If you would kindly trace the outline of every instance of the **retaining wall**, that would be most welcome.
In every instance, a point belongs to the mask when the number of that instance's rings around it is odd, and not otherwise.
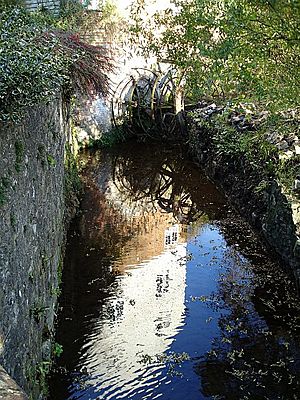
[[[300,201],[290,193],[285,192],[282,186],[274,179],[265,180],[264,175],[259,173],[259,168],[255,167],[240,155],[226,155],[219,152],[216,144],[212,139],[213,131],[202,127],[202,120],[188,114],[187,119],[189,148],[191,153],[210,177],[220,186],[241,215],[245,217],[262,236],[272,249],[278,254],[294,277],[300,290]]]
[[[66,135],[68,129],[61,100],[56,100],[52,104],[31,109],[21,123],[0,126],[0,146],[1,150],[0,167],[0,363],[22,388],[35,399],[44,397],[38,394],[45,383],[45,377],[49,364],[56,306],[63,244],[64,244],[64,215],[65,211],[64,190],[65,170],[64,166]]]

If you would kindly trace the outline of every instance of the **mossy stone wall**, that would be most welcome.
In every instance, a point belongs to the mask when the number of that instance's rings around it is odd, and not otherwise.
[[[196,120],[193,116],[187,115],[188,127],[188,137],[189,149],[192,155],[199,163],[206,172],[222,189],[239,212],[261,235],[270,246],[270,251],[274,251],[278,254],[295,278],[297,284],[300,290],[300,264],[299,215],[300,201],[292,198],[292,196],[284,192],[283,188],[274,178],[266,180],[262,167],[258,168],[239,154],[228,154],[218,151],[218,143],[213,139],[214,133],[212,129],[207,129],[202,126],[202,121]]]
[[[66,135],[68,128],[61,99],[57,99],[48,105],[39,106],[30,110],[19,124],[0,125],[0,147],[1,151],[0,166],[0,363],[22,388],[35,399],[44,397],[39,393],[44,384],[50,356],[58,291],[62,252],[64,241],[64,219],[65,209],[64,188],[65,170],[64,166]]]

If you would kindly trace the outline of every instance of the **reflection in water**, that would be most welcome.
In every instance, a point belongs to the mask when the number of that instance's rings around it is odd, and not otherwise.
[[[168,251],[142,265],[130,270],[129,274],[117,278],[115,284],[116,290],[114,295],[109,297],[103,305],[101,320],[95,323],[93,334],[97,336],[97,340],[93,341],[85,356],[85,362],[93,367],[93,374],[98,376],[92,380],[97,386],[97,381],[105,382],[101,389],[102,397],[106,399],[116,396],[118,392],[128,396],[137,392],[146,394],[147,388],[147,397],[152,398],[155,385],[149,385],[149,378],[158,383],[161,379],[161,368],[156,366],[153,370],[141,369],[138,363],[142,354],[161,354],[168,350],[175,336],[179,331],[183,323],[185,279],[185,268],[177,261],[185,255],[185,246],[177,246],[172,253]]]
[[[213,185],[191,164],[182,157],[178,148],[175,153],[161,148],[133,145],[111,153],[96,153],[87,164],[85,175],[86,191],[82,204],[82,212],[70,230],[64,273],[64,281],[57,340],[65,348],[50,382],[50,400],[80,399],[128,399],[195,400],[207,398],[230,399],[296,399],[299,389],[299,310],[292,283],[273,261],[269,259],[248,227],[235,217]]]
[[[300,327],[299,302],[293,284],[283,271],[269,259],[257,253],[257,246],[255,238],[246,226],[242,226],[242,233],[248,237],[248,241],[240,242],[239,252],[231,259],[236,261],[219,277],[219,290],[212,295],[213,302],[207,305],[216,304],[218,308],[227,308],[229,312],[219,318],[220,335],[212,342],[212,346],[200,362],[195,365],[195,372],[201,376],[203,393],[207,396],[215,395],[215,398],[239,400],[240,399],[299,399],[300,387]],[[249,262],[246,269],[237,258],[241,252],[247,253]],[[230,241],[230,234],[227,227],[223,225],[223,232]],[[241,233],[240,227],[237,233]]]
[[[173,153],[156,150],[156,152],[142,151],[142,155],[138,153],[130,153],[130,157],[126,152],[115,154],[114,163],[114,182],[119,191],[131,204],[139,200],[144,200],[164,212],[171,213],[180,223],[190,223],[199,219],[199,217],[205,213],[217,213],[221,216],[223,202],[213,186],[207,180],[204,176],[200,174],[194,166],[184,160],[180,148],[175,158]],[[217,204],[221,205],[218,210]],[[201,203],[201,209],[198,207]]]

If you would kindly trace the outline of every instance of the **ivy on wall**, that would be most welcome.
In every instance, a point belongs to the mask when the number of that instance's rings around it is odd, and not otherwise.
[[[79,35],[68,31],[67,15],[64,15],[63,25],[61,19],[43,11],[28,13],[23,7],[5,6],[0,12],[0,121],[18,121],[25,109],[36,104],[48,102],[60,93],[62,89],[69,95],[75,92],[92,95],[96,93],[106,94],[108,90],[108,74],[113,68],[112,61],[103,47],[91,46],[81,41]]]

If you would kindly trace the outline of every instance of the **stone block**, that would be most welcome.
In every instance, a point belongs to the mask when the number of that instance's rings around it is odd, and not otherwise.
[[[3,400],[28,400],[27,396],[16,383],[7,373],[4,369],[4,368],[0,366],[0,399]]]

